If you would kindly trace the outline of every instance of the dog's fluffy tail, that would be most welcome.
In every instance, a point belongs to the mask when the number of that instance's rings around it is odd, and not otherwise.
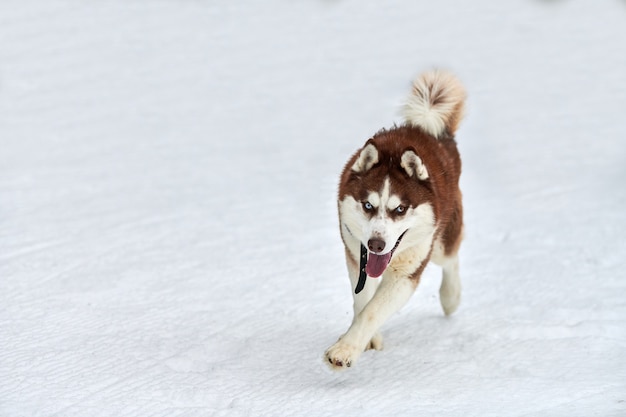
[[[427,133],[435,137],[439,137],[446,132],[453,135],[457,129],[459,123],[463,116],[466,93],[462,84],[453,74],[440,70],[431,70],[420,75],[413,83],[412,91],[404,107],[403,112],[406,122],[413,126],[419,127]]]

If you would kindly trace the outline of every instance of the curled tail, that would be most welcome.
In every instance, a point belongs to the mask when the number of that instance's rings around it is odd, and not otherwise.
[[[448,72],[440,70],[432,70],[421,74],[413,83],[412,91],[403,109],[403,114],[407,123],[420,128],[427,133],[435,137],[439,137],[445,132],[453,135],[457,129],[459,123],[463,116],[466,93],[462,84],[455,76]]]

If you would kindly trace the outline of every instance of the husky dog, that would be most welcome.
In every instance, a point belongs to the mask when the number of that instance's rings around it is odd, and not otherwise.
[[[406,303],[418,285],[422,272],[430,260],[443,268],[443,277],[440,289],[440,301],[446,315],[452,314],[459,305],[461,288],[459,276],[458,252],[463,232],[461,192],[458,185],[461,169],[461,162],[454,136],[463,114],[466,93],[458,79],[445,71],[433,70],[421,74],[413,83],[412,90],[404,109],[405,124],[377,132],[349,159],[340,177],[338,204],[341,237],[343,241],[350,280],[354,291],[354,317],[350,328],[325,353],[325,359],[333,369],[338,370],[353,366],[363,351],[370,349],[382,350],[382,337],[379,331],[380,326]]]

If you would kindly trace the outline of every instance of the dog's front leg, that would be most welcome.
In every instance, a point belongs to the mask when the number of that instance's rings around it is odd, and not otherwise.
[[[388,271],[384,274],[382,282],[371,299],[355,317],[352,324],[346,333],[332,346],[326,351],[325,356],[333,369],[339,370],[353,365],[368,345],[382,324],[405,304],[414,292],[420,277],[410,278],[403,274],[398,274],[393,271]],[[355,312],[357,306],[355,298]]]
[[[367,279],[363,288],[357,295],[354,290],[357,285],[360,270],[349,264],[348,269],[352,286],[353,304],[353,324],[356,322],[359,315],[374,296],[382,280],[369,278]],[[383,339],[380,332],[376,331],[365,348],[366,349],[382,350],[383,346]]]

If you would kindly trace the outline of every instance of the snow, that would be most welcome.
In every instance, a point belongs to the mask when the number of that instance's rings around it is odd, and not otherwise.
[[[348,0],[288,2],[88,2],[32,0],[0,2],[0,416],[254,416],[259,415],[396,416],[626,416],[626,209],[626,156],[624,112],[626,108],[626,3],[554,1],[386,2]],[[365,353],[355,367],[341,374],[329,371],[321,356],[351,322],[351,296],[336,219],[336,183],[344,162],[374,131],[400,121],[399,109],[414,75],[434,65],[454,70],[469,89],[468,113],[457,135],[465,169],[462,175],[467,231],[461,254],[463,301],[457,314],[445,319],[438,301],[439,269],[429,266],[413,299],[382,328],[386,350]]]

